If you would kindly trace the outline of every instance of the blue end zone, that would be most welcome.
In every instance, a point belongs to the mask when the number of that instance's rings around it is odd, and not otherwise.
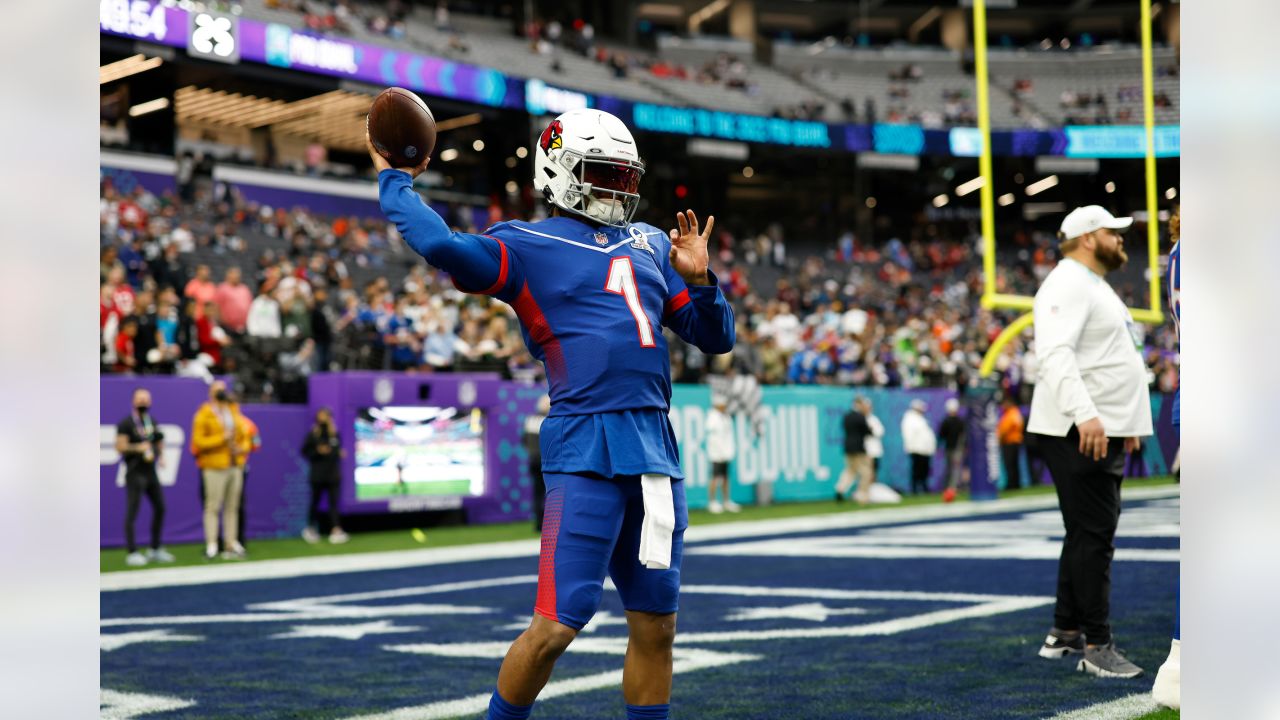
[[[1073,672],[1075,662],[1039,660],[1035,653],[1051,622],[1061,524],[1055,507],[923,522],[901,522],[690,542],[685,556],[672,716],[686,718],[1040,718],[1145,691],[1168,648],[1177,582],[1178,500],[1126,501],[1113,571],[1112,618],[1119,644],[1149,675],[1138,681],[1102,681]],[[103,643],[100,681],[103,689],[194,701],[189,708],[145,714],[145,718],[345,718],[417,708],[409,718],[480,717],[504,652],[529,619],[534,600],[537,557],[528,558],[474,561],[415,568],[108,592],[102,593]],[[535,707],[534,718],[621,718],[624,714],[619,684],[626,629],[616,592],[608,590],[600,613],[560,662],[548,690],[559,688]]]

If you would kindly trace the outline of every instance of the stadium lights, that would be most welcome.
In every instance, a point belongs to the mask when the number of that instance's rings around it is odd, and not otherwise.
[[[962,197],[982,188],[985,184],[985,177],[979,176],[958,186],[956,192],[957,197]]]
[[[1111,194],[1115,192],[1116,188],[1116,184],[1112,181],[1108,181],[1104,187],[1106,193]]]
[[[519,146],[515,151],[516,157],[522,159],[526,157],[528,152],[524,146]]]
[[[728,8],[730,4],[731,0],[715,0],[690,15],[688,25],[690,30],[695,31],[700,27],[702,23]]]
[[[1165,191],[1165,195],[1166,199],[1171,200],[1175,199],[1178,193],[1176,188],[1170,187]]]
[[[454,148],[447,148],[440,153],[440,160],[444,162],[449,162],[457,158],[459,154],[458,150]]]
[[[128,113],[130,117],[138,117],[153,112],[169,108],[170,102],[167,97],[162,97],[153,100],[141,103],[130,108]]]
[[[1033,196],[1058,185],[1059,180],[1057,175],[1051,175],[1027,186],[1025,191],[1028,196]]]
[[[484,150],[485,145],[484,141],[480,139],[476,139],[472,144],[473,149],[477,152],[480,152]]]
[[[163,63],[163,58],[157,57],[148,59],[142,54],[138,54],[125,59],[100,66],[100,86],[144,71],[158,67]]]
[[[1015,195],[1011,193],[1007,193],[1002,195],[997,198],[997,204],[1003,207],[1013,204],[1015,201]]]
[[[469,114],[460,116],[437,122],[437,133],[442,132],[480,123],[483,116],[479,113],[471,113]]]
[[[941,194],[932,199],[932,204],[937,208],[941,208],[949,203],[949,197],[945,194]]]

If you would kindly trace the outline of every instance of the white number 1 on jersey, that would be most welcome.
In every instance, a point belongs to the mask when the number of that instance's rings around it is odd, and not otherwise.
[[[623,296],[635,320],[641,346],[646,348],[655,347],[654,331],[641,303],[630,257],[619,257],[613,259],[610,266],[608,278],[605,288],[606,291]]]

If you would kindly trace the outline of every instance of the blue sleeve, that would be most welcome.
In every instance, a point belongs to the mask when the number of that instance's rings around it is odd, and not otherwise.
[[[491,295],[508,302],[518,293],[520,272],[517,258],[500,239],[492,236],[453,232],[439,215],[427,205],[413,188],[411,178],[403,171],[388,169],[379,174],[380,206],[387,218],[394,222],[408,245],[431,265],[449,273],[456,287],[464,292]]]
[[[664,305],[663,325],[670,328],[681,338],[707,354],[722,354],[730,352],[734,348],[736,331],[733,311],[720,289],[718,279],[708,268],[708,274],[711,284],[704,286],[688,286],[670,264],[666,253],[669,249],[669,243],[663,243],[663,251],[660,258],[668,288],[668,296]]]

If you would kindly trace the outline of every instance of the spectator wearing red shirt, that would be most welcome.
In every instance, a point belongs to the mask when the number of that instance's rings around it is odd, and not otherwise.
[[[201,353],[208,355],[214,368],[222,369],[222,349],[232,342],[219,323],[219,312],[217,304],[211,301],[204,304],[203,313],[196,321],[199,349]]]
[[[132,314],[135,306],[135,292],[126,280],[124,267],[119,265],[111,269],[108,275],[108,284],[113,309],[121,318]]]
[[[209,266],[205,264],[199,264],[196,269],[196,274],[187,284],[184,290],[184,297],[190,298],[195,301],[198,312],[202,310],[206,305],[214,300],[216,292],[216,285],[210,280],[211,272]]]
[[[123,319],[120,330],[115,338],[116,359],[113,368],[116,373],[133,373],[137,365],[135,354],[135,341],[138,331],[138,322],[136,317],[128,316]]]
[[[228,331],[235,334],[244,334],[250,306],[253,299],[252,291],[241,280],[241,271],[239,267],[233,266],[226,271],[224,282],[217,286],[213,299],[218,308],[222,326]]]

